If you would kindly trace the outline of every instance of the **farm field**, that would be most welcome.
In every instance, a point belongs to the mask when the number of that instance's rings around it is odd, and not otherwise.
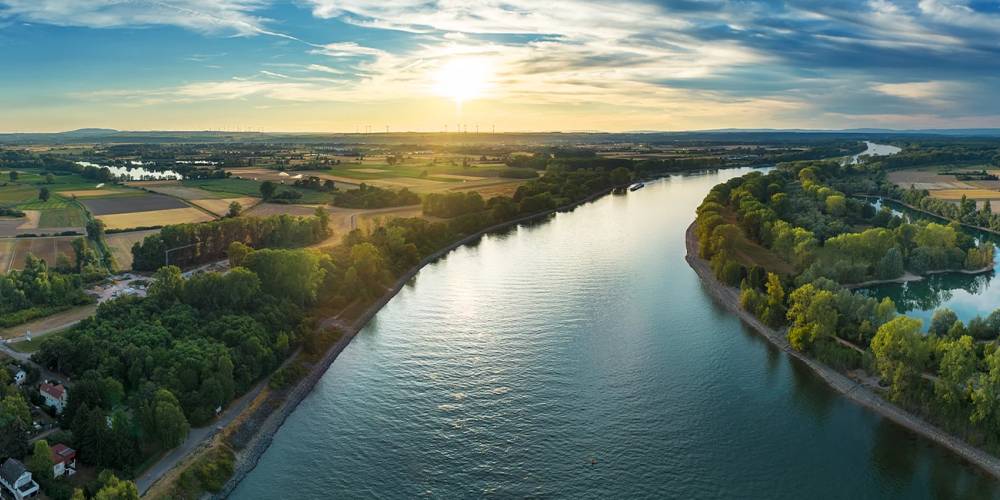
[[[55,192],[63,197],[72,198],[102,197],[115,196],[125,196],[134,195],[138,193],[136,190],[128,189],[115,189],[104,187],[100,188],[88,189],[75,189],[59,190]]]
[[[82,210],[76,206],[66,206],[68,207],[44,210],[40,212],[40,218],[38,224],[38,228],[83,228],[86,224],[86,219]]]
[[[199,209],[186,206],[182,208],[165,209],[131,212],[115,213],[103,215],[98,215],[94,217],[105,223],[106,228],[110,230],[127,229],[141,227],[153,227],[166,225],[209,221],[215,218]]]
[[[414,217],[423,217],[421,205],[384,208],[382,209],[352,209],[329,206],[322,207],[330,214],[330,225],[334,233],[322,246],[339,242],[343,235],[355,228],[370,228],[378,219],[385,220],[397,217],[405,218]],[[295,216],[313,216],[316,206],[261,203],[246,213],[246,214],[260,217],[284,214]]]
[[[98,216],[139,212],[156,211],[189,208],[184,202],[168,196],[153,194],[143,194],[135,196],[85,199],[81,201],[93,215]]]
[[[29,253],[44,260],[52,267],[56,264],[59,255],[64,255],[72,261],[74,257],[71,242],[79,236],[69,236],[65,237],[49,237],[6,239],[0,240],[0,271],[7,272],[12,269],[23,269]]]
[[[205,190],[220,193],[224,193],[223,198],[238,197],[236,196],[260,197],[260,186],[262,182],[244,178],[230,178],[228,179],[199,179],[182,181],[182,185],[189,187],[195,187]],[[323,203],[330,201],[331,195],[312,190],[295,188],[287,184],[279,187],[279,191],[284,190],[293,190],[298,192],[303,196],[295,201],[302,204]]]
[[[186,200],[221,198],[231,198],[238,197],[239,193],[233,193],[218,191],[207,190],[198,187],[182,185],[180,181],[139,181],[127,183],[130,186],[137,187],[158,193],[179,198]]]
[[[150,235],[159,233],[160,229],[147,230],[126,232],[107,234],[105,238],[106,243],[110,250],[114,259],[117,270],[127,270],[131,269],[133,260],[131,249],[134,244],[141,241],[146,237]]]
[[[906,190],[911,187],[928,190],[930,196],[939,199],[958,202],[964,196],[977,202],[977,207],[981,208],[987,199],[992,203],[1000,199],[1000,181],[986,180],[966,180],[960,181],[952,174],[941,174],[942,169],[956,171],[962,170],[977,171],[985,170],[995,175],[999,172],[985,166],[963,167],[934,166],[912,169],[893,171],[888,174],[889,180]]]
[[[300,174],[304,177],[314,176],[324,180],[332,180],[337,183],[338,189],[357,189],[361,183],[357,180],[339,176],[332,175],[327,171],[322,171],[314,170],[289,172],[289,176],[282,176],[280,171],[263,168],[239,168],[230,170],[233,175],[243,179],[260,181],[269,180],[273,182],[292,184],[296,179],[291,178]]]
[[[229,205],[233,202],[238,202],[242,207],[244,211],[252,207],[260,201],[258,198],[246,197],[237,197],[235,198],[192,199],[188,201],[199,207],[215,214],[220,217],[226,215],[229,209]]]

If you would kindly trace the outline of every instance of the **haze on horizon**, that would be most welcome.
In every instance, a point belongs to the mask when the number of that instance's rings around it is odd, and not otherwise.
[[[672,0],[603,3],[586,0],[505,1],[227,0],[0,0],[0,131],[57,131],[94,126],[134,130],[202,130],[206,129],[333,132],[378,131],[455,131],[458,125],[498,130],[681,130],[731,128],[929,128],[1000,127],[1000,3],[995,0],[792,0],[786,1]]]

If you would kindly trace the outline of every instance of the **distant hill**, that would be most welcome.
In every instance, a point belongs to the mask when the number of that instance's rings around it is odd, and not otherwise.
[[[696,143],[706,141],[735,144],[780,143],[805,143],[835,139],[858,140],[888,140],[907,137],[1000,137],[1000,128],[903,130],[872,128],[862,128],[839,130],[781,129],[726,129],[666,132],[649,130],[614,133],[591,131],[553,132],[463,133],[426,133],[410,132],[382,134],[224,132],[218,131],[124,131],[102,128],[84,128],[76,130],[54,133],[0,133],[0,144],[15,145],[44,144],[201,143],[278,143],[361,145],[410,143],[417,144],[482,144],[569,145],[583,142],[596,143],[632,142],[654,144]]]

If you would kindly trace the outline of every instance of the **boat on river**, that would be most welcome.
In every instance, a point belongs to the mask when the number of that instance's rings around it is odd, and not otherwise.
[[[629,186],[629,191],[635,191],[644,187],[646,185],[642,182],[638,182]]]

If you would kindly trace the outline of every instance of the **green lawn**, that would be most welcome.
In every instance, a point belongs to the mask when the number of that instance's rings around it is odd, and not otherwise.
[[[33,199],[37,199],[38,189],[33,187],[17,184],[9,184],[5,186],[0,186],[0,206],[9,207],[20,204]]]
[[[260,188],[261,182],[248,179],[230,179],[208,179],[186,180],[182,181],[182,186],[197,187],[208,191],[231,194],[231,197],[250,196],[261,197]],[[312,190],[295,188],[289,185],[279,185],[279,190],[293,190],[302,194],[301,198],[295,200],[296,203],[313,204],[327,203],[332,199],[331,195]]]

